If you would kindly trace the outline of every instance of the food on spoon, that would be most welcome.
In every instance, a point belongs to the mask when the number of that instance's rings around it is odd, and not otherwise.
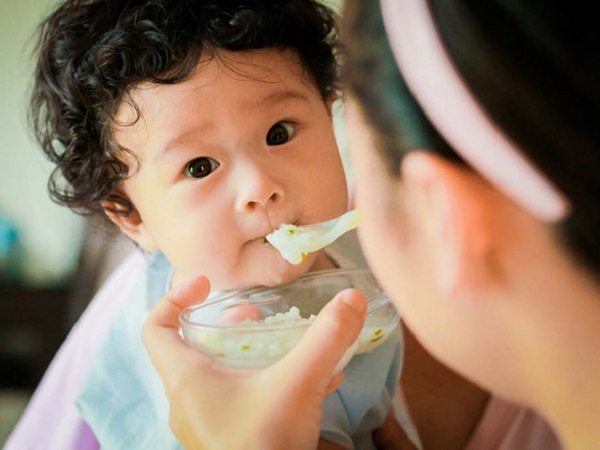
[[[293,264],[300,264],[305,260],[308,254],[316,251],[330,244],[347,232],[357,227],[359,223],[359,215],[358,210],[352,210],[337,218],[324,222],[316,224],[304,226],[297,226],[289,224],[283,224],[276,230],[272,233],[266,236],[266,240],[280,252],[283,258]]]

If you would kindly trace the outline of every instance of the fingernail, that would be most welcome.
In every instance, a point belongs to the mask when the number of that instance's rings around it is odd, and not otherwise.
[[[184,293],[186,289],[190,286],[193,281],[193,279],[189,279],[181,282],[174,286],[170,289],[170,294],[173,295],[180,295]]]
[[[356,312],[361,313],[366,309],[366,302],[362,295],[358,295],[356,292],[350,291],[346,291],[348,292],[343,292],[341,296],[341,300],[348,306]]]

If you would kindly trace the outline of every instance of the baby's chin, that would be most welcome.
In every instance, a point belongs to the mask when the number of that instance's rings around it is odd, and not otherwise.
[[[227,279],[225,283],[220,285],[224,287],[219,289],[217,285],[215,290],[225,290],[242,289],[260,285],[270,287],[286,284],[291,282],[310,271],[315,261],[316,256],[310,255],[303,263],[296,265],[290,263],[279,256],[273,257],[261,258],[260,262],[255,264],[248,264],[237,277]]]
[[[309,254],[303,262],[298,265],[292,264],[280,257],[276,258],[269,270],[262,274],[263,281],[259,284],[266,286],[275,286],[292,282],[293,281],[309,272],[323,270],[330,270],[336,268],[335,263],[327,256],[323,250]]]
[[[235,290],[258,286],[276,286],[292,282],[310,271],[328,269],[334,267],[322,250],[308,255],[305,261],[300,264],[292,264],[284,259],[279,252],[269,245],[269,248],[261,247],[259,252],[245,255],[252,257],[244,259],[242,263],[226,273],[205,273],[211,281],[211,292]]]
[[[252,274],[251,278],[257,280],[259,283],[253,283],[267,286],[276,286],[292,282],[309,271],[312,265],[309,260],[297,265],[294,265],[286,261],[282,257],[277,260],[271,262],[271,264],[263,266],[263,270],[260,270]]]

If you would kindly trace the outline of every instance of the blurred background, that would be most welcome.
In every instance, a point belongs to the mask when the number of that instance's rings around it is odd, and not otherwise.
[[[0,54],[4,62],[0,71],[0,134],[1,138],[0,149],[1,160],[0,169],[0,215],[2,222],[1,258],[3,278],[5,282],[18,281],[33,286],[60,285],[69,277],[75,263],[82,222],[72,214],[49,200],[46,190],[46,183],[50,166],[45,160],[31,136],[26,124],[26,109],[32,69],[29,57],[33,43],[33,34],[36,25],[53,2],[49,0],[1,0],[0,5]]]
[[[45,158],[34,139],[27,123],[27,107],[33,72],[32,53],[35,42],[36,27],[46,14],[56,6],[59,0],[0,0],[0,57],[4,62],[0,68],[0,353],[0,449],[22,413],[45,370],[66,336],[101,284],[122,258],[134,248],[132,243],[96,223],[90,222],[51,201],[47,191],[47,182],[52,166]]]
[[[45,190],[50,167],[35,144],[28,130],[26,119],[27,97],[31,82],[31,52],[35,26],[52,6],[55,0],[0,0],[0,56],[3,63],[0,69],[0,323],[0,447],[16,421],[44,370],[68,330],[67,306],[71,280],[76,272],[84,234],[84,221],[67,210],[52,203]]]
[[[36,27],[45,15],[57,4],[59,0],[0,0],[0,58],[4,62],[0,68],[0,341],[0,448],[19,418],[48,364],[73,325],[101,283],[123,256],[133,248],[132,244],[120,236],[111,235],[61,206],[53,204],[47,193],[47,182],[51,167],[34,140],[27,123],[27,105],[33,71],[32,56]],[[340,0],[327,0],[328,4],[339,10]]]

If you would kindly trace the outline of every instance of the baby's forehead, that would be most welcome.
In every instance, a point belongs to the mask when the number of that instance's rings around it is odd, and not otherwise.
[[[294,50],[270,48],[257,50],[248,50],[240,52],[220,51],[202,58],[190,76],[178,83],[172,84],[160,84],[149,81],[139,83],[131,88],[119,106],[116,117],[118,123],[132,123],[155,103],[161,103],[161,99],[165,101],[169,98],[175,101],[191,95],[202,96],[202,90],[206,95],[207,101],[214,97],[214,91],[221,92],[217,97],[223,97],[230,91],[241,90],[240,98],[247,97],[250,102],[265,104],[282,100],[286,97],[298,100],[311,98],[320,95],[316,84]]]
[[[149,139],[168,139],[170,135],[176,135],[192,131],[197,134],[206,132],[217,123],[223,128],[223,123],[230,122],[241,124],[276,111],[287,111],[291,109],[308,112],[316,105],[322,106],[323,98],[295,52],[277,49],[265,49],[240,52],[228,52],[201,60],[195,70],[183,81],[173,84],[141,83],[131,89],[118,108],[114,123],[114,136],[119,144],[136,147],[146,145]]]

